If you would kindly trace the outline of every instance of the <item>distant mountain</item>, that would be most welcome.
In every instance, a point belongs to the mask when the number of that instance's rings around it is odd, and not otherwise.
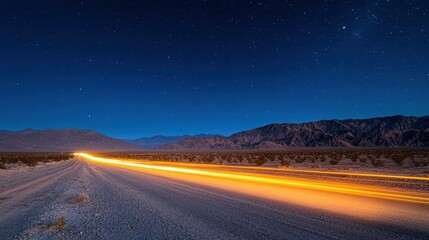
[[[54,129],[40,130],[26,129],[21,131],[0,131],[0,151],[62,151],[91,150],[139,150],[138,146],[134,144],[106,136],[91,130],[66,129],[62,130],[52,130]]]
[[[159,135],[151,137],[144,137],[133,140],[128,140],[128,141],[141,147],[147,149],[154,149],[159,147],[163,145],[169,144],[176,143],[183,140],[189,137],[202,138],[220,136],[222,135],[201,134],[200,134],[192,136],[188,135],[176,136],[165,136]]]
[[[297,124],[273,124],[250,130],[237,133],[227,137],[218,137],[198,138],[192,137],[186,138],[177,143],[164,145],[161,149],[283,149],[293,147],[412,147],[429,147],[429,116],[419,117],[392,116],[390,117],[385,117],[366,119],[330,120],[326,120]]]

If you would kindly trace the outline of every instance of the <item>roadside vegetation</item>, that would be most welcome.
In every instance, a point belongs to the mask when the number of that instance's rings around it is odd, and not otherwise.
[[[56,162],[66,160],[73,158],[72,153],[0,153],[0,169],[7,169],[8,165],[19,164],[30,166],[34,166],[40,163]]]
[[[98,154],[99,156],[123,159],[130,159],[160,161],[220,164],[237,165],[270,166],[277,167],[302,166],[308,166],[317,168],[328,165],[348,165],[376,167],[429,167],[429,149],[361,149],[330,149],[302,149],[277,151],[219,151],[183,152],[145,152],[123,153],[110,153]]]
[[[67,203],[71,204],[75,204],[80,203],[89,202],[89,195],[85,193],[80,193],[82,194],[79,194],[67,200]]]
[[[63,217],[59,217],[61,218],[58,218],[55,222],[48,226],[47,230],[46,230],[47,232],[58,231],[63,230],[66,224],[65,218]]]

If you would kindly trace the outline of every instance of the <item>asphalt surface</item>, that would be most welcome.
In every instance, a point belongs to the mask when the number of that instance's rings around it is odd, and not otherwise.
[[[393,224],[342,214],[236,193],[218,188],[161,176],[141,171],[80,160],[71,160],[20,172],[0,172],[0,239],[429,239],[429,229],[407,224]],[[58,221],[64,218],[64,225],[58,226]],[[88,196],[80,200],[76,200],[78,196]]]

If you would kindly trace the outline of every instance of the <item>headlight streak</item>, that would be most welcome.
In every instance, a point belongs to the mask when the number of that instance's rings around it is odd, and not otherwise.
[[[183,167],[175,167],[151,165],[107,158],[95,157],[89,154],[83,153],[74,153],[75,156],[79,156],[89,160],[110,164],[156,170],[170,172],[180,173],[204,176],[237,180],[251,182],[280,185],[301,188],[353,195],[384,199],[424,204],[429,204],[429,198],[416,196],[407,195],[400,193],[384,192],[359,188],[355,186],[353,188],[348,185],[342,185],[339,183],[334,183],[330,184],[315,181],[314,182],[309,182],[297,180],[291,180],[266,176],[258,176],[240,173],[230,173],[202,170],[190,169]],[[354,174],[355,176],[378,177],[383,176],[387,178],[398,178],[397,176],[374,174]],[[407,176],[400,176],[398,177],[403,179]],[[309,171],[312,172],[324,172],[322,171]]]
[[[367,177],[373,177],[378,178],[395,179],[414,180],[423,181],[429,181],[429,177],[418,177],[414,176],[396,175],[383,174],[363,173],[353,173],[349,172],[333,171],[323,171],[313,170],[291,169],[279,169],[263,167],[252,167],[240,166],[236,168],[247,169],[255,169],[271,171],[280,171],[282,172],[301,173],[319,174],[334,175],[346,176]],[[223,166],[226,167],[231,167],[229,166]]]

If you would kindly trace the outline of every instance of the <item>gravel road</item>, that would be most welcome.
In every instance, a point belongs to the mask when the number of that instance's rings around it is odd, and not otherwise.
[[[139,171],[80,160],[71,160],[22,171],[0,171],[0,239],[429,239],[429,229],[423,229],[405,225],[386,224],[299,206],[225,191],[220,189],[144,173]]]

